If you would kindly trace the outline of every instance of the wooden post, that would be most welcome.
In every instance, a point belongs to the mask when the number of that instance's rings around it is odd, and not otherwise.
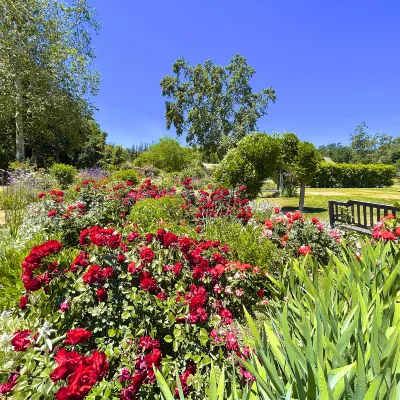
[[[331,229],[332,228],[334,228],[334,220],[335,222],[334,215],[334,204],[332,200],[328,201],[329,217],[329,221]]]
[[[300,188],[300,192],[299,207],[299,211],[303,211],[304,205],[305,194],[305,190],[306,186],[305,183],[301,183]]]

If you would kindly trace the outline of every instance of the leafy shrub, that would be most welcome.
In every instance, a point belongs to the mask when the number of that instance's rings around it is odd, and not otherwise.
[[[194,157],[196,157],[196,150],[180,146],[179,142],[166,136],[160,139],[159,143],[151,145],[148,150],[142,153],[134,160],[134,164],[141,167],[148,165],[152,165],[167,172],[181,171],[183,169],[192,162]]]
[[[225,243],[229,245],[236,258],[239,262],[248,263],[252,265],[257,266],[264,270],[268,270],[274,261],[278,259],[277,254],[277,249],[276,245],[262,235],[262,227],[252,224],[248,224],[244,226],[239,222],[232,221],[225,218],[215,218],[207,223],[204,227],[201,233],[205,237]]]
[[[310,185],[311,187],[330,188],[336,187],[351,188],[357,188],[364,187],[368,188],[379,187],[392,186],[395,175],[395,167],[391,165],[377,164],[342,164],[326,163],[324,162],[319,164],[319,169]]]
[[[186,178],[193,178],[200,179],[208,177],[210,174],[208,170],[206,169],[201,161],[197,161],[197,162],[192,163],[182,170],[183,171],[179,174],[182,180]]]
[[[277,207],[270,218],[265,220],[262,235],[269,239],[280,248],[286,250],[281,253],[285,261],[306,255],[311,253],[319,262],[328,262],[331,252],[339,255],[340,253],[342,234],[338,231],[329,228],[315,217],[308,221],[298,210],[295,213],[289,212],[283,215]]]
[[[152,385],[154,379],[153,366],[173,373],[175,365],[182,371],[190,368],[191,380],[186,389],[193,392],[193,398],[203,398],[205,388],[200,378],[212,361],[220,365],[224,363],[227,356],[238,349],[238,338],[232,327],[233,319],[241,317],[242,306],[250,307],[260,302],[258,291],[265,279],[262,270],[254,271],[251,265],[233,261],[229,247],[218,242],[209,240],[195,240],[162,230],[142,236],[127,227],[123,232],[96,226],[81,231],[79,238],[81,244],[65,250],[61,243],[53,240],[34,247],[23,262],[22,281],[27,292],[21,299],[21,313],[29,330],[15,332],[11,343],[21,355],[9,365],[9,369],[16,371],[23,363],[25,373],[20,375],[13,394],[18,398],[29,397],[28,392],[34,388],[40,393],[73,393],[74,383],[81,371],[76,368],[88,368],[82,356],[94,363],[95,373],[81,394],[83,398],[98,381],[93,393],[104,398],[104,391],[142,397],[153,399],[157,392]],[[78,353],[68,353],[81,360],[70,366],[68,375],[62,367],[68,352],[72,349]],[[121,368],[125,368],[120,383],[114,378],[121,374]],[[42,385],[38,388],[34,383],[40,378]],[[57,350],[52,351],[54,343],[58,343]],[[219,338],[215,340],[214,329]],[[48,357],[39,357],[43,352]]]
[[[183,218],[182,201],[181,201],[174,197],[165,197],[155,199],[151,198],[142,200],[133,207],[131,212],[129,218],[133,223],[137,224],[139,228],[150,232],[154,232],[158,228],[163,225],[169,225],[178,224]]]
[[[37,170],[31,166],[22,164],[19,168],[7,173],[7,185],[0,190],[0,210],[4,210],[4,215],[5,225],[15,237],[16,236],[23,222],[27,212],[27,206],[37,201],[39,193],[43,190],[48,190],[56,185],[55,179],[41,170]]]
[[[115,185],[110,184],[106,185],[93,180],[84,180],[75,189],[74,201],[71,203],[65,202],[64,191],[53,190],[48,193],[42,193],[38,196],[42,199],[38,208],[38,213],[45,216],[46,220],[44,228],[50,235],[62,230],[64,243],[71,245],[77,244],[76,243],[79,232],[88,226],[99,225],[104,225],[111,223],[117,226],[122,226],[127,223],[129,214],[133,206],[140,200],[150,198],[160,198],[164,196],[173,196],[175,193],[175,189],[167,190],[158,188],[157,186],[152,184],[150,180],[145,180],[139,188],[133,188],[133,183],[129,181]]]
[[[223,216],[241,221],[245,225],[252,216],[252,209],[248,206],[249,200],[246,196],[246,187],[242,186],[237,188],[229,189],[219,187],[210,192],[202,190],[196,193],[192,184],[192,178],[187,178],[182,181],[183,188],[181,195],[185,200],[184,208],[186,216],[189,221],[198,225],[206,224],[209,219]]]
[[[389,215],[382,217],[380,221],[375,224],[372,230],[372,237],[379,240],[381,239],[385,241],[390,241],[398,245],[400,242],[400,219],[395,217],[393,214],[389,214]]]
[[[60,164],[54,164],[50,167],[49,171],[51,175],[55,178],[61,187],[63,189],[65,189],[69,186],[73,184],[78,173],[77,169],[73,166],[59,163]]]
[[[214,171],[213,175],[217,182],[227,187],[234,187],[238,185],[245,185],[247,189],[247,193],[250,199],[257,197],[261,189],[263,181],[267,178],[275,174],[280,155],[280,141],[265,134],[250,134],[240,140],[236,149],[230,149],[222,161]]]
[[[127,181],[131,182],[135,184],[139,183],[139,179],[138,172],[134,169],[126,169],[124,170],[119,170],[112,173],[112,176],[113,180],[118,181]]]

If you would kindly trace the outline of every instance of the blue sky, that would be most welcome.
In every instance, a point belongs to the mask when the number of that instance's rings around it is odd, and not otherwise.
[[[98,58],[94,62],[102,77],[100,92],[95,101],[99,110],[95,116],[108,135],[108,141],[129,147],[134,144],[155,141],[165,133],[176,138],[175,131],[165,129],[164,104],[159,84],[162,77],[172,72],[172,63],[182,55],[191,64],[201,63],[208,59],[225,66],[234,54],[240,53],[257,72],[250,83],[255,91],[272,86],[276,91],[276,103],[269,106],[268,115],[259,120],[259,131],[270,132],[275,130],[295,132],[300,138],[318,145],[334,142],[348,143],[350,134],[359,123],[366,121],[371,133],[380,132],[395,136],[400,136],[400,0],[394,0],[208,0],[112,0],[88,0],[96,8],[98,20],[104,24],[98,36],[93,39]]]

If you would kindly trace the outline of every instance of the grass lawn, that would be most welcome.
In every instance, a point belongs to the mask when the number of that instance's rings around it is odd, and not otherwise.
[[[396,201],[400,202],[400,185],[385,188],[307,188],[306,191],[304,212],[328,221],[328,200],[346,201],[351,200],[358,200],[392,205]],[[280,198],[259,198],[259,202],[263,200],[277,206],[282,207],[284,211],[292,211],[298,209],[298,198],[288,198],[282,197]]]

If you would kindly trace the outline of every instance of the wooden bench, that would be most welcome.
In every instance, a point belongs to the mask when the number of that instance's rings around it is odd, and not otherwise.
[[[332,200],[328,202],[329,212],[329,221],[331,227],[338,226],[342,228],[357,231],[366,234],[371,234],[371,230],[376,223],[384,216],[391,214],[395,216],[400,213],[400,208],[394,206],[360,201],[354,200],[350,200],[346,202]]]

